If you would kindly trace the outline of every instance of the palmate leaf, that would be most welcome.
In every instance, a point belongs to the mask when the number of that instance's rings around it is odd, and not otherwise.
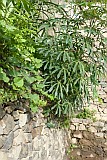
[[[104,72],[102,62],[107,63],[107,56],[105,56],[106,52],[106,46],[103,33],[102,28],[107,28],[106,18],[107,16],[107,8],[101,3],[97,4],[98,1],[94,0],[92,1],[76,0],[78,1],[67,2],[72,10],[73,13],[69,15],[68,11],[65,11],[68,16],[63,16],[58,19],[51,15],[53,17],[47,19],[47,21],[43,22],[46,27],[47,25],[47,30],[51,29],[51,20],[54,21],[54,25],[59,27],[56,30],[55,35],[50,38],[44,30],[44,32],[41,37],[44,48],[40,48],[39,52],[43,56],[43,60],[45,63],[43,72],[45,79],[46,77],[45,83],[49,85],[46,88],[48,92],[53,94],[58,101],[58,102],[54,108],[54,111],[56,108],[56,114],[59,115],[64,115],[62,114],[71,115],[72,110],[82,106],[84,102],[83,100],[84,98],[87,100],[90,98],[88,85],[91,83],[92,86],[96,86],[98,85],[97,81],[99,76],[99,72]],[[94,96],[96,91],[93,90]],[[106,1],[100,1],[103,3]]]

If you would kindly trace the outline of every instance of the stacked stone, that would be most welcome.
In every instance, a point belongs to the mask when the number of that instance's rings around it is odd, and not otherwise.
[[[10,112],[3,115],[1,115],[0,126],[0,159],[3,160],[63,160],[65,154],[64,134],[63,130],[53,129],[55,128],[51,129],[47,128],[45,124],[46,122],[40,109],[37,114],[33,114],[31,119],[29,112],[27,113],[21,110],[12,110],[12,108],[8,106],[8,110],[7,108],[5,108],[6,112]]]
[[[71,151],[71,156],[75,158],[75,160],[107,160],[107,122],[105,121],[100,122],[102,121],[93,122],[92,120],[86,119],[81,119],[73,118],[71,121],[70,129],[69,130],[59,129],[52,128],[50,129],[46,127],[46,121],[41,112],[41,110],[37,113],[39,114],[34,114],[31,119],[29,113],[24,112],[17,110],[15,111],[10,112],[12,113],[6,113],[2,118],[0,121],[0,156],[2,160],[68,160],[66,156],[66,151],[68,150],[70,145],[73,146],[70,151]],[[66,147],[68,144],[68,149]]]
[[[71,122],[71,128],[70,126],[71,132],[71,145],[75,147],[72,147],[70,155],[76,160],[107,160],[107,124],[106,122],[102,122],[100,121],[94,122],[90,120],[83,119],[79,119],[74,118]]]
[[[0,159],[3,160],[67,160],[72,158],[69,159],[69,154],[66,158],[66,153],[70,146],[72,146],[70,150],[71,152],[71,156],[75,160],[107,160],[107,84],[107,80],[102,80],[98,89],[99,95],[102,100],[102,104],[97,100],[91,102],[90,106],[90,110],[96,110],[96,117],[97,121],[95,122],[88,119],[79,119],[75,118],[71,120],[70,129],[68,130],[51,128],[49,129],[46,124],[47,122],[42,113],[42,110],[40,109],[37,114],[34,114],[29,111],[29,108],[24,107],[21,105],[13,104],[15,105],[10,105],[4,108],[0,107]],[[68,149],[67,148],[68,145]]]
[[[96,119],[99,120],[103,121],[107,121],[107,79],[103,79],[99,81],[99,86],[97,88],[98,93],[99,97],[99,98],[95,100],[95,99],[90,101],[90,104],[89,109],[91,110],[95,110],[96,113],[95,114]],[[90,94],[93,98],[93,96],[90,88]]]

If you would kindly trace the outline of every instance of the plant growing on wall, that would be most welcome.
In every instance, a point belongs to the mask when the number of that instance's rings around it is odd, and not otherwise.
[[[36,38],[37,34],[37,26],[33,25],[32,14],[34,14],[37,18],[39,13],[38,13],[36,9],[32,12],[33,8],[32,2],[31,4],[30,1],[21,0],[23,1],[2,1],[0,5],[0,59],[0,104],[8,104],[8,102],[21,101],[21,99],[24,99],[29,101],[30,109],[31,107],[32,111],[37,111],[38,106],[42,106],[47,104],[45,100],[44,102],[43,95],[47,96],[43,89],[44,86],[42,77],[39,70],[42,65],[42,61],[41,60],[34,57],[33,55],[35,52],[36,46],[35,48],[34,35]]]
[[[96,1],[91,2],[87,1],[73,1],[65,3],[65,5],[54,4],[54,3],[43,1],[43,8],[41,8],[43,14],[43,18],[39,19],[40,23],[39,31],[40,37],[36,41],[40,44],[37,49],[39,56],[43,61],[43,65],[42,72],[44,76],[45,80],[45,89],[48,94],[53,94],[57,101],[54,106],[48,109],[50,113],[51,111],[58,116],[65,116],[63,115],[71,116],[72,111],[77,109],[81,109],[85,103],[89,102],[90,98],[94,97],[94,98],[98,97],[96,87],[99,83],[99,78],[106,73],[107,53],[107,37],[105,36],[107,24],[107,15],[106,2],[102,3],[96,3]],[[93,93],[92,97],[90,97],[89,88]]]
[[[1,104],[22,99],[29,99],[31,109],[36,112],[38,106],[46,105],[46,101],[44,101],[44,93],[47,99],[47,95],[53,95],[48,97],[53,98],[54,102],[53,103],[50,99],[47,106],[49,112],[59,116],[71,116],[72,111],[82,108],[90,99],[89,89],[93,92],[93,97],[97,97],[96,87],[99,83],[99,77],[105,73],[106,73],[106,65],[107,59],[106,50],[107,39],[105,36],[107,24],[107,16],[106,1],[96,1],[91,2],[79,0],[64,2],[64,5],[57,4],[50,1],[40,0],[27,0],[10,0],[8,1],[2,1],[0,5],[0,69],[0,96]]]

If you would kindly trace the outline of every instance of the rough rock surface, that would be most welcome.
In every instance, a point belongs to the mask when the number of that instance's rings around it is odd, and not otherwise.
[[[37,114],[32,114],[32,116],[25,110],[19,106],[14,108],[13,106],[9,105],[3,110],[1,106],[0,113],[0,160],[72,160],[70,159],[77,160],[107,160],[107,88],[103,79],[104,83],[100,83],[100,87],[98,90],[103,103],[99,103],[97,100],[91,102],[90,109],[96,109],[96,123],[89,119],[84,119],[72,118],[69,130],[68,129],[48,128],[46,124],[47,120],[43,117],[42,110],[39,110]]]

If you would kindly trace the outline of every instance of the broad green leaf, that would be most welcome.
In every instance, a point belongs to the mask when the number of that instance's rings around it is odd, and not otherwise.
[[[16,92],[16,90],[19,91],[21,90],[13,84],[12,85],[13,88]]]
[[[0,66],[0,73],[3,73],[3,70]]]
[[[9,78],[7,77],[5,72],[1,72],[0,75],[0,80],[4,80],[3,81],[8,83],[9,82]]]
[[[35,59],[36,64],[36,68],[40,68],[42,65],[41,60],[37,59]]]
[[[19,87],[23,87],[24,83],[24,82],[23,78],[19,77],[15,77],[14,80],[14,82],[15,86]]]
[[[67,83],[66,86],[66,90],[65,90],[67,94],[69,90],[69,83]]]
[[[34,90],[37,90],[37,85],[35,84],[33,84],[32,87]]]
[[[27,81],[28,82],[31,84],[32,83],[36,81],[36,78],[34,77],[32,77],[28,75],[26,75],[25,78]]]
[[[14,26],[10,25],[6,25],[6,28],[10,31],[14,31],[16,28]]]
[[[63,62],[67,61],[66,60],[66,53],[64,51],[63,56]]]
[[[36,76],[36,80],[39,81],[43,81],[43,78],[40,76]]]
[[[41,88],[40,89],[44,88],[44,84],[37,84],[37,88]]]
[[[37,112],[38,110],[38,106],[32,103],[31,102],[30,107],[32,111],[33,112]]]
[[[98,103],[99,101],[101,105],[103,102],[102,98],[98,97]]]
[[[9,70],[9,75],[15,77],[22,76],[22,73],[20,71],[16,71],[13,67],[13,70]]]
[[[39,100],[39,95],[35,94],[29,94],[29,98],[35,103],[37,103]]]

